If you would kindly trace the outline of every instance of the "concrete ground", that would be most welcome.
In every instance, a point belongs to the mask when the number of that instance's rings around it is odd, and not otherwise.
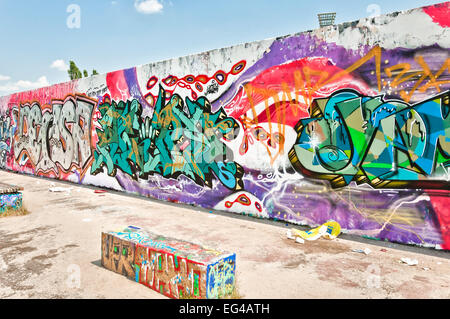
[[[129,225],[141,226],[153,232],[236,253],[237,257],[237,284],[239,293],[242,298],[405,298],[450,298],[450,253],[446,252],[355,238],[344,234],[334,241],[324,239],[298,244],[286,238],[285,233],[288,228],[285,224],[194,208],[156,201],[111,191],[102,194],[94,193],[95,188],[41,178],[0,171],[0,181],[24,187],[24,204],[31,213],[25,216],[0,218],[0,298],[166,298],[146,287],[101,267],[101,231],[116,230]],[[403,256],[418,260],[418,266],[409,266],[399,262]],[[69,192],[49,192],[52,187],[72,188]],[[368,255],[351,250],[369,248],[372,252]]]

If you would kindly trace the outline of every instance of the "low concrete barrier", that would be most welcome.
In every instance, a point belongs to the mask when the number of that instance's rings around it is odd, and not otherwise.
[[[232,293],[235,287],[235,275],[236,255],[232,253],[226,253],[181,240],[160,236],[133,226],[129,226],[125,230],[102,233],[102,253],[101,262],[105,268],[124,275],[166,296],[178,299],[182,298],[215,299]]]
[[[4,183],[0,183],[0,215],[4,213],[5,213],[8,208],[19,209],[22,207],[22,193],[20,192],[24,188]]]

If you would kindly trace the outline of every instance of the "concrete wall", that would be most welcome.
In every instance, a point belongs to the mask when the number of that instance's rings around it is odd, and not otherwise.
[[[314,226],[333,219],[347,232],[384,240],[450,249],[449,173],[450,163],[449,49],[450,45],[449,11],[450,2],[258,42],[243,44],[190,56],[145,65],[0,98],[1,167],[15,171],[100,186],[170,201]]]

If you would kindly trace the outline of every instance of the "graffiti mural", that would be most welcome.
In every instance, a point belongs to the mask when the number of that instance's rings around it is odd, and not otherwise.
[[[9,155],[12,143],[13,143],[14,129],[13,123],[11,123],[11,118],[8,109],[5,115],[0,115],[0,168],[5,168],[7,160],[7,156]]]
[[[101,186],[162,200],[315,227],[331,220],[338,222],[346,233],[377,239],[444,249],[450,249],[450,118],[450,27],[445,19],[450,11],[450,1],[445,3],[321,29],[219,49],[191,56],[138,66],[0,98],[0,168],[85,184]],[[119,268],[150,286],[153,277],[145,271],[156,257],[151,251],[139,262],[139,272],[131,269],[124,259],[114,259]],[[173,295],[177,291],[175,281],[161,275],[165,293]],[[205,274],[200,280],[227,284],[228,275],[210,277]],[[212,270],[232,271],[234,265],[230,262]],[[167,255],[161,255],[170,265],[173,251],[167,247]],[[213,285],[204,294],[219,294]]]
[[[60,171],[69,172],[73,166],[81,172],[85,171],[92,156],[91,133],[92,114],[95,102],[85,97],[77,95],[78,96],[68,96],[64,101],[53,100],[51,106],[41,107],[39,103],[31,103],[22,104],[18,110],[18,123],[14,138],[15,139],[14,148],[15,160],[21,165],[29,164],[34,168],[36,174],[53,172],[57,177]]]
[[[384,96],[370,97],[361,95],[354,91],[345,90],[336,92],[328,98],[315,100],[311,106],[312,118],[302,119],[297,125],[298,138],[290,154],[291,163],[305,176],[330,180],[333,187],[347,186],[352,180],[358,183],[367,183],[376,188],[449,188],[448,174],[450,167],[450,103],[450,90],[428,100],[413,105],[397,100],[385,100]]]
[[[221,140],[233,140],[240,129],[237,123],[233,118],[227,117],[226,113],[222,110],[212,113],[209,101],[204,98],[199,98],[195,102],[186,97],[185,108],[183,101],[179,95],[174,95],[165,103],[166,92],[161,88],[155,107],[152,119],[142,117],[142,105],[136,100],[105,103],[98,107],[102,116],[99,120],[102,129],[97,129],[99,140],[95,154],[95,160],[91,168],[93,175],[102,172],[102,167],[106,166],[108,175],[115,176],[117,168],[136,179],[157,173],[167,178],[176,178],[182,174],[188,177],[200,185],[212,186],[213,173],[228,189],[239,189],[243,187],[242,182],[243,170],[240,165],[232,161],[233,156],[228,147]]]

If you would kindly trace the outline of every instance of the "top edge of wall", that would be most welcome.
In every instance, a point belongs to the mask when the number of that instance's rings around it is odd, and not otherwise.
[[[373,17],[368,17],[348,22],[343,22],[339,24],[332,25],[310,30],[302,31],[290,34],[288,34],[276,37],[271,37],[263,39],[240,43],[228,46],[190,54],[183,56],[175,57],[128,67],[122,69],[118,69],[96,75],[93,75],[79,79],[56,83],[50,85],[29,90],[22,91],[2,96],[0,94],[0,98],[4,98],[15,95],[47,88],[58,85],[74,83],[80,80],[85,80],[103,76],[107,74],[132,68],[138,68],[146,65],[163,63],[174,60],[180,60],[204,54],[209,54],[215,52],[229,49],[234,47],[243,46],[258,42],[272,41],[276,41],[299,35],[306,34],[316,33],[320,31],[337,30],[340,32],[349,27],[354,27],[360,24],[365,24],[370,21],[371,21],[372,26],[382,25],[382,23],[375,23],[379,20],[390,17],[395,17],[408,14],[415,11],[423,11],[423,9],[431,7],[440,6],[450,1],[446,1],[438,3],[420,7],[383,14]]]

